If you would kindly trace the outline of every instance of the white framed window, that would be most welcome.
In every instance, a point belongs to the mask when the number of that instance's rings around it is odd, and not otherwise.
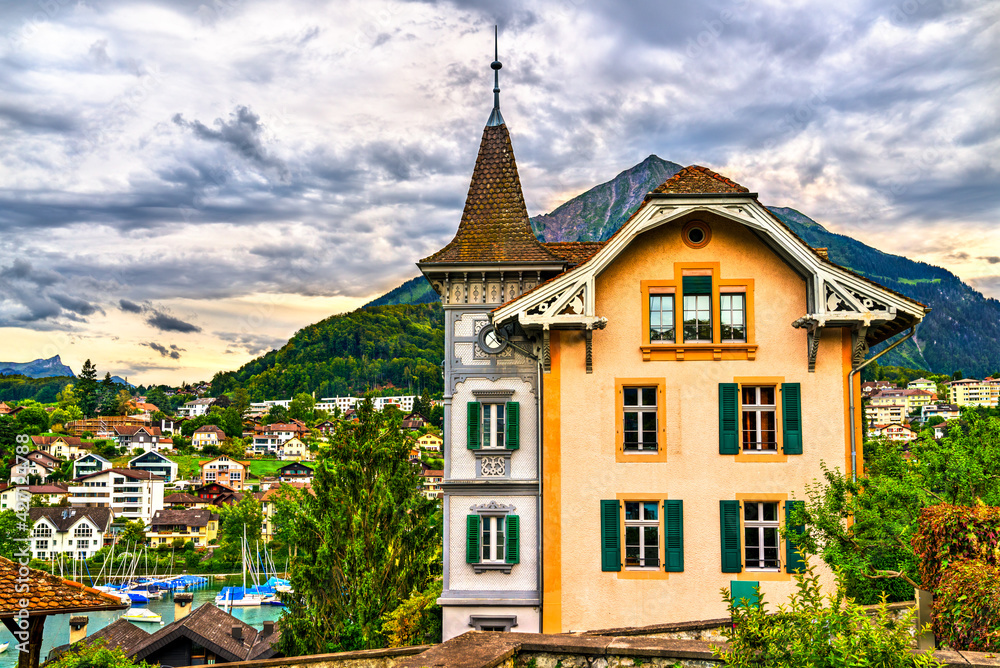
[[[707,294],[701,295],[690,295],[684,294],[683,299],[684,342],[712,342],[712,312],[711,295]]]
[[[46,538],[51,537],[52,533],[51,527],[44,525],[36,526],[33,533],[34,537],[42,537]]]
[[[230,480],[241,480],[241,472],[239,471],[231,471],[230,474]]]
[[[747,342],[746,317],[746,295],[742,292],[733,292],[731,293],[721,293],[720,300],[721,337],[722,342]]]
[[[82,525],[75,528],[74,533],[75,538],[88,538],[92,537],[93,533],[92,527],[89,525]]]
[[[206,480],[215,480],[216,478],[216,473],[211,471],[207,472],[206,473]]]
[[[675,342],[675,298],[673,294],[660,294],[649,294],[649,313],[650,343],[657,342]]]
[[[481,516],[481,563],[505,563],[505,516]]]
[[[747,570],[775,571],[780,569],[779,550],[779,535],[778,502],[744,502],[744,522],[745,566]]]
[[[657,448],[658,421],[657,404],[657,386],[650,387],[623,387],[623,419],[624,451],[633,451],[656,452]]]
[[[625,501],[625,568],[641,569],[646,568],[658,568],[660,564],[659,551],[660,524],[659,519],[659,502],[653,501]]]
[[[742,438],[744,451],[777,452],[776,391],[775,386],[743,386],[741,390],[742,402]]]
[[[36,559],[43,560],[47,558],[46,553],[47,552],[37,552],[36,555]]]
[[[48,550],[48,540],[45,539],[35,540],[35,548],[38,550]]]
[[[504,403],[482,403],[482,448],[505,448],[505,443],[506,407]]]

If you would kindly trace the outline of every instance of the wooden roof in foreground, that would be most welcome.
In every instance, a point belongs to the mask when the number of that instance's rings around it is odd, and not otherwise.
[[[121,610],[129,607],[117,597],[86,586],[81,583],[66,580],[37,569],[27,568],[9,559],[0,557],[0,618],[14,617],[21,609],[17,603],[22,599],[28,599],[28,613],[33,616],[106,610]],[[17,592],[15,586],[19,585],[27,584],[28,592]],[[22,568],[27,570],[27,575],[22,578],[20,574]]]

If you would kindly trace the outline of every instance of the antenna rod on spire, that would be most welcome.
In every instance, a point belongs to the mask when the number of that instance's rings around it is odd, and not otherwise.
[[[486,126],[498,126],[504,124],[504,120],[501,114],[500,109],[499,94],[500,92],[498,74],[503,65],[499,62],[498,51],[498,26],[495,26],[495,60],[491,63],[491,67],[494,71],[494,86],[493,90],[494,96],[494,104],[492,112]]]

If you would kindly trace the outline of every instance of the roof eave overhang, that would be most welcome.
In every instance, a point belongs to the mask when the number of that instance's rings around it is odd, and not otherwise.
[[[694,194],[650,193],[630,220],[591,258],[540,287],[493,310],[491,316],[495,323],[503,323],[516,318],[524,328],[596,328],[603,319],[595,311],[594,280],[639,234],[700,211],[709,212],[747,226],[806,281],[808,318],[818,317],[827,326],[870,328],[868,336],[882,340],[919,322],[928,311],[923,305],[871,282],[822,258],[793,232],[757,201],[756,193],[728,193]],[[851,310],[836,312],[837,305],[828,309],[832,292]],[[866,308],[863,302],[874,296],[878,308]]]
[[[416,263],[417,267],[426,273],[427,271],[440,272],[457,271],[468,272],[481,271],[494,273],[501,271],[516,271],[522,268],[526,270],[557,271],[562,271],[567,263],[563,261],[525,262],[500,262],[496,263],[480,262],[422,262]]]

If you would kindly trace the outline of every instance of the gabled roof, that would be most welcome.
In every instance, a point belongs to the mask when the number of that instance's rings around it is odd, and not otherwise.
[[[164,499],[164,505],[179,505],[204,503],[204,500],[187,493],[179,492],[166,496]]]
[[[91,452],[84,455],[79,458],[74,462],[80,462],[84,460],[90,459],[94,459],[102,463],[111,464],[110,461],[95,453]]]
[[[543,242],[544,247],[554,255],[565,261],[571,267],[581,264],[587,260],[595,254],[607,243],[602,241],[599,242]]]
[[[200,433],[214,433],[221,434],[225,437],[225,432],[217,426],[213,425],[204,425],[197,428],[193,433],[197,434]]]
[[[105,639],[105,648],[110,649],[120,648],[126,655],[130,655],[132,651],[148,639],[150,635],[147,631],[124,619],[119,618],[107,626],[88,636],[84,642],[91,644],[100,639]]]
[[[152,436],[160,436],[161,432],[159,427],[153,427],[130,425],[126,425],[122,426],[115,426],[114,430],[118,436],[132,436],[142,431]]]
[[[749,193],[748,189],[721,175],[707,168],[697,165],[692,165],[684,168],[655,189],[653,193],[692,194],[729,193]]]
[[[183,618],[163,627],[149,637],[133,650],[132,658],[139,660],[146,658],[158,650],[181,638],[188,638],[209,649],[228,662],[246,660],[250,658],[266,658],[272,654],[267,652],[271,644],[279,638],[279,632],[267,637],[260,637],[260,632],[210,603],[204,603]],[[233,626],[240,627],[243,637],[239,640],[232,637]]]
[[[38,507],[29,509],[29,517],[32,525],[43,518],[47,519],[60,532],[67,531],[84,518],[88,519],[102,531],[106,532],[114,516],[110,508],[55,507],[54,507]]]
[[[464,210],[455,238],[441,250],[422,260],[420,264],[485,263],[527,263],[562,264],[561,260],[538,241],[531,229],[508,130],[505,124],[485,127]]]
[[[196,509],[192,508],[183,510],[173,509],[165,509],[156,511],[152,519],[151,524],[155,532],[155,526],[172,525],[181,525],[191,527],[206,527],[210,521],[218,521],[219,515],[211,512],[205,509]]]
[[[31,436],[31,439],[34,444],[39,446],[50,445],[60,441],[64,442],[67,446],[87,447],[91,447],[90,444],[84,444],[80,437],[68,436]]]
[[[147,450],[128,461],[130,465],[137,460],[138,460],[151,454],[157,458],[161,459],[169,464],[175,464],[169,458],[157,451],[153,450]]]
[[[0,556],[0,618],[13,618],[22,608],[18,604],[21,599],[27,599],[29,616],[105,610],[121,610],[129,607],[120,598],[91,588],[77,582],[69,581],[36,569],[28,568],[27,578],[18,574],[23,567],[9,559]],[[17,593],[16,583],[27,584],[28,593]]]

